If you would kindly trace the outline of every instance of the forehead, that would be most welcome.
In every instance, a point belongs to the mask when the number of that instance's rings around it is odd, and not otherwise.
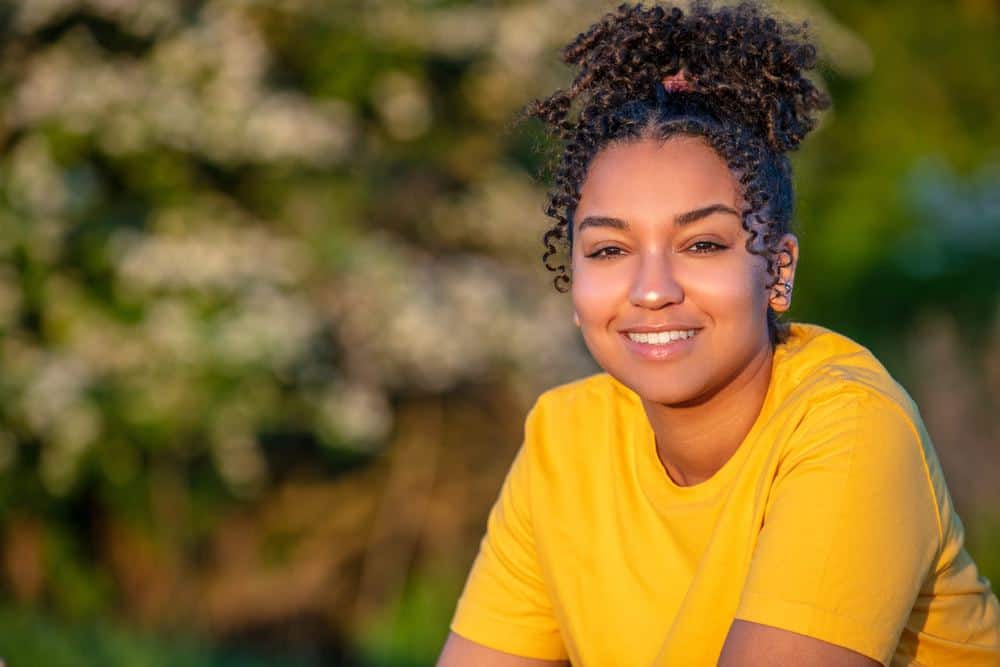
[[[662,141],[650,139],[612,145],[599,152],[592,162],[582,186],[576,219],[580,220],[585,215],[608,215],[636,222],[644,220],[658,220],[719,202],[737,209],[737,187],[732,173],[720,156],[700,138],[681,136]]]

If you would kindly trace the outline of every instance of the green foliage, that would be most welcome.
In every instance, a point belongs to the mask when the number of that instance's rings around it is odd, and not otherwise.
[[[365,665],[372,667],[422,667],[433,665],[439,655],[447,635],[454,603],[461,591],[463,581],[458,572],[438,573],[420,573],[412,578],[397,600],[378,618],[374,619],[359,639],[361,655]]]
[[[972,518],[968,527],[968,540],[967,547],[978,567],[980,574],[988,579],[992,584],[994,592],[1000,591],[1000,516],[986,512]]]
[[[11,667],[276,667],[308,667],[311,663],[286,654],[279,657],[264,658],[241,651],[213,649],[202,642],[191,639],[176,639],[169,642],[162,638],[145,637],[113,626],[106,622],[94,622],[65,625],[34,611],[6,606],[0,608],[0,658]]]

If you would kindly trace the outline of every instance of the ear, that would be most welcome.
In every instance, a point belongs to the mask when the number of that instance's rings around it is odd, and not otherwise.
[[[786,312],[791,306],[792,289],[799,252],[798,240],[793,234],[787,233],[779,240],[779,249],[776,256],[778,272],[778,282],[770,288],[769,303],[772,310],[778,313]]]
[[[574,310],[573,316],[574,322],[574,324],[578,327],[580,327],[580,319],[578,313]]]

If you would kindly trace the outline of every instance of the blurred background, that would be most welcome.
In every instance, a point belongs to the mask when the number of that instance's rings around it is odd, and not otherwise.
[[[434,663],[493,500],[520,441],[524,416],[538,392],[596,370],[571,322],[570,306],[541,265],[546,144],[538,124],[515,122],[521,105],[570,81],[556,50],[615,3],[586,0],[468,2],[455,0],[3,0],[0,7],[0,653],[9,666],[312,665],[422,666]],[[968,533],[968,547],[987,577],[1000,582],[1000,65],[1000,6],[991,0],[933,3],[804,0],[774,4],[790,17],[810,19],[824,59],[818,76],[835,105],[795,157],[801,254],[793,318],[840,330],[873,349],[920,405]]]

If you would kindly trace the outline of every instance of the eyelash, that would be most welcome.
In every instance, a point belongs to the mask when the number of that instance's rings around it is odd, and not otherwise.
[[[609,246],[600,249],[590,254],[586,255],[587,258],[598,259],[609,259],[614,256],[620,256],[620,252],[612,255],[606,254],[602,254],[606,251],[611,250],[616,250],[621,251],[621,249],[615,246]]]
[[[692,249],[702,244],[705,244],[712,247],[710,249],[694,250],[698,254],[708,254],[725,250],[728,246],[709,241],[697,241],[688,248]]]
[[[727,246],[709,241],[697,241],[688,248],[696,254],[710,254],[727,249]],[[621,249],[616,246],[607,246],[585,256],[589,258],[601,260],[609,259],[613,257],[621,256]],[[616,250],[620,252],[612,254],[603,254],[609,250]],[[705,246],[703,245],[711,246],[708,248],[696,249],[696,246]]]

